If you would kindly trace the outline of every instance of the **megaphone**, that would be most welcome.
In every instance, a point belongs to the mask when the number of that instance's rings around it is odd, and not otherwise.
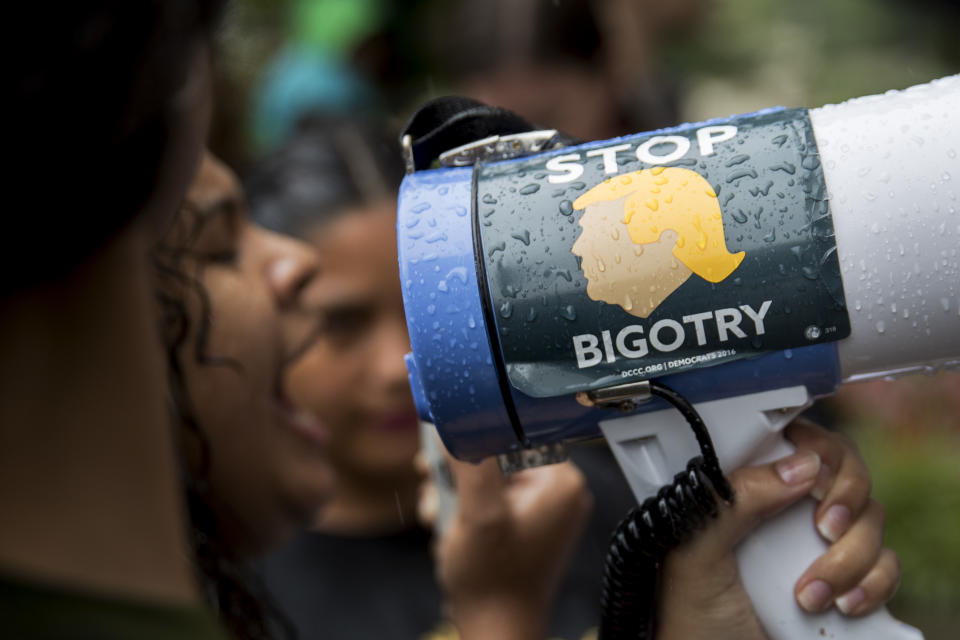
[[[442,103],[426,126],[415,118],[404,141],[409,170],[400,190],[397,225],[401,284],[412,349],[406,362],[421,419],[435,424],[449,452],[466,461],[498,455],[505,471],[563,459],[563,443],[604,436],[639,502],[654,496],[701,450],[683,416],[650,389],[669,389],[693,407],[706,426],[722,470],[770,461],[793,451],[779,431],[814,399],[834,392],[842,383],[959,368],[960,357],[960,225],[957,158],[960,142],[960,75],[911,88],[815,109],[774,109],[571,147],[554,131],[527,131],[501,112],[465,103]],[[920,632],[892,618],[885,609],[855,620],[836,613],[806,614],[794,603],[793,582],[827,546],[813,527],[814,502],[808,499],[761,526],[736,549],[741,575],[761,623],[772,638],[921,638]],[[496,122],[498,134],[481,138],[483,116]]]

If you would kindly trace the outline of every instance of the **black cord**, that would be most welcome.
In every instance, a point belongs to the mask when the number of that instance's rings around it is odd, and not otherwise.
[[[693,430],[702,454],[690,460],[685,470],[676,475],[672,484],[663,487],[639,506],[630,510],[614,531],[605,563],[602,596],[602,615],[599,640],[652,639],[655,631],[659,567],[668,550],[687,540],[718,513],[717,496],[729,504],[734,498],[732,488],[722,473],[712,441],[700,415],[684,397],[662,384],[650,381],[650,392],[675,406],[686,419]]]

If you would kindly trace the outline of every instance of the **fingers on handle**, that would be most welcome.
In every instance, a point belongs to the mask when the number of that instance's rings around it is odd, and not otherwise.
[[[884,548],[874,566],[858,586],[839,597],[836,602],[838,608],[845,614],[851,616],[860,616],[871,612],[882,606],[895,594],[900,582],[900,566],[899,559],[894,551],[888,548]]]
[[[800,450],[790,456],[769,464],[739,469],[730,474],[729,479],[736,495],[733,506],[722,511],[716,527],[711,529],[711,538],[718,552],[726,552],[752,530],[761,521],[774,515],[808,494],[816,480],[821,464],[819,457],[814,451]]]
[[[799,603],[806,610],[815,612],[827,609],[836,598],[857,588],[875,568],[880,567],[880,572],[871,578],[871,592],[875,592],[873,601],[887,593],[882,587],[884,580],[890,579],[890,559],[882,551],[882,539],[884,516],[882,507],[875,501],[871,500],[863,514],[838,541],[833,544],[808,568],[797,582],[795,592]],[[850,609],[859,608],[856,602],[857,594],[852,594],[848,600]],[[896,577],[900,574],[897,568]]]
[[[815,520],[819,531],[829,542],[834,542],[844,534],[851,523],[858,519],[868,504],[871,490],[871,481],[868,468],[854,444],[842,434],[832,433],[804,419],[798,419],[789,425],[784,434],[800,448],[814,450],[821,458],[823,465],[812,495],[820,501],[815,513]]]

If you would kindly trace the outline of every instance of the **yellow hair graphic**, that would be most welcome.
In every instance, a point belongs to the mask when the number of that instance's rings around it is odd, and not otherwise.
[[[674,230],[679,235],[671,253],[691,271],[707,281],[716,283],[726,279],[739,265],[746,254],[742,251],[733,255],[727,250],[720,206],[716,194],[710,185],[700,174],[688,169],[673,167],[655,167],[612,177],[595,186],[574,201],[573,208],[583,209],[593,204],[623,199],[623,222],[626,226],[631,240],[639,245],[657,242],[665,230]]]

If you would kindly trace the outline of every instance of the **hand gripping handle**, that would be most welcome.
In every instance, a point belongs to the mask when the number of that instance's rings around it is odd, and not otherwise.
[[[798,640],[810,638],[835,638],[839,640],[923,640],[918,630],[893,618],[884,607],[865,617],[848,618],[834,608],[819,614],[810,614],[801,610],[794,597],[794,582],[810,564],[827,549],[827,543],[815,529],[813,514],[817,503],[807,498],[761,524],[737,547],[736,554],[744,585],[762,625],[773,640]],[[703,403],[695,405],[709,430],[722,468],[727,472],[736,468],[769,462],[794,452],[794,448],[780,433],[786,424],[811,402],[805,387],[799,386]],[[700,452],[684,418],[673,409],[603,421],[600,425],[639,502],[654,494]]]

